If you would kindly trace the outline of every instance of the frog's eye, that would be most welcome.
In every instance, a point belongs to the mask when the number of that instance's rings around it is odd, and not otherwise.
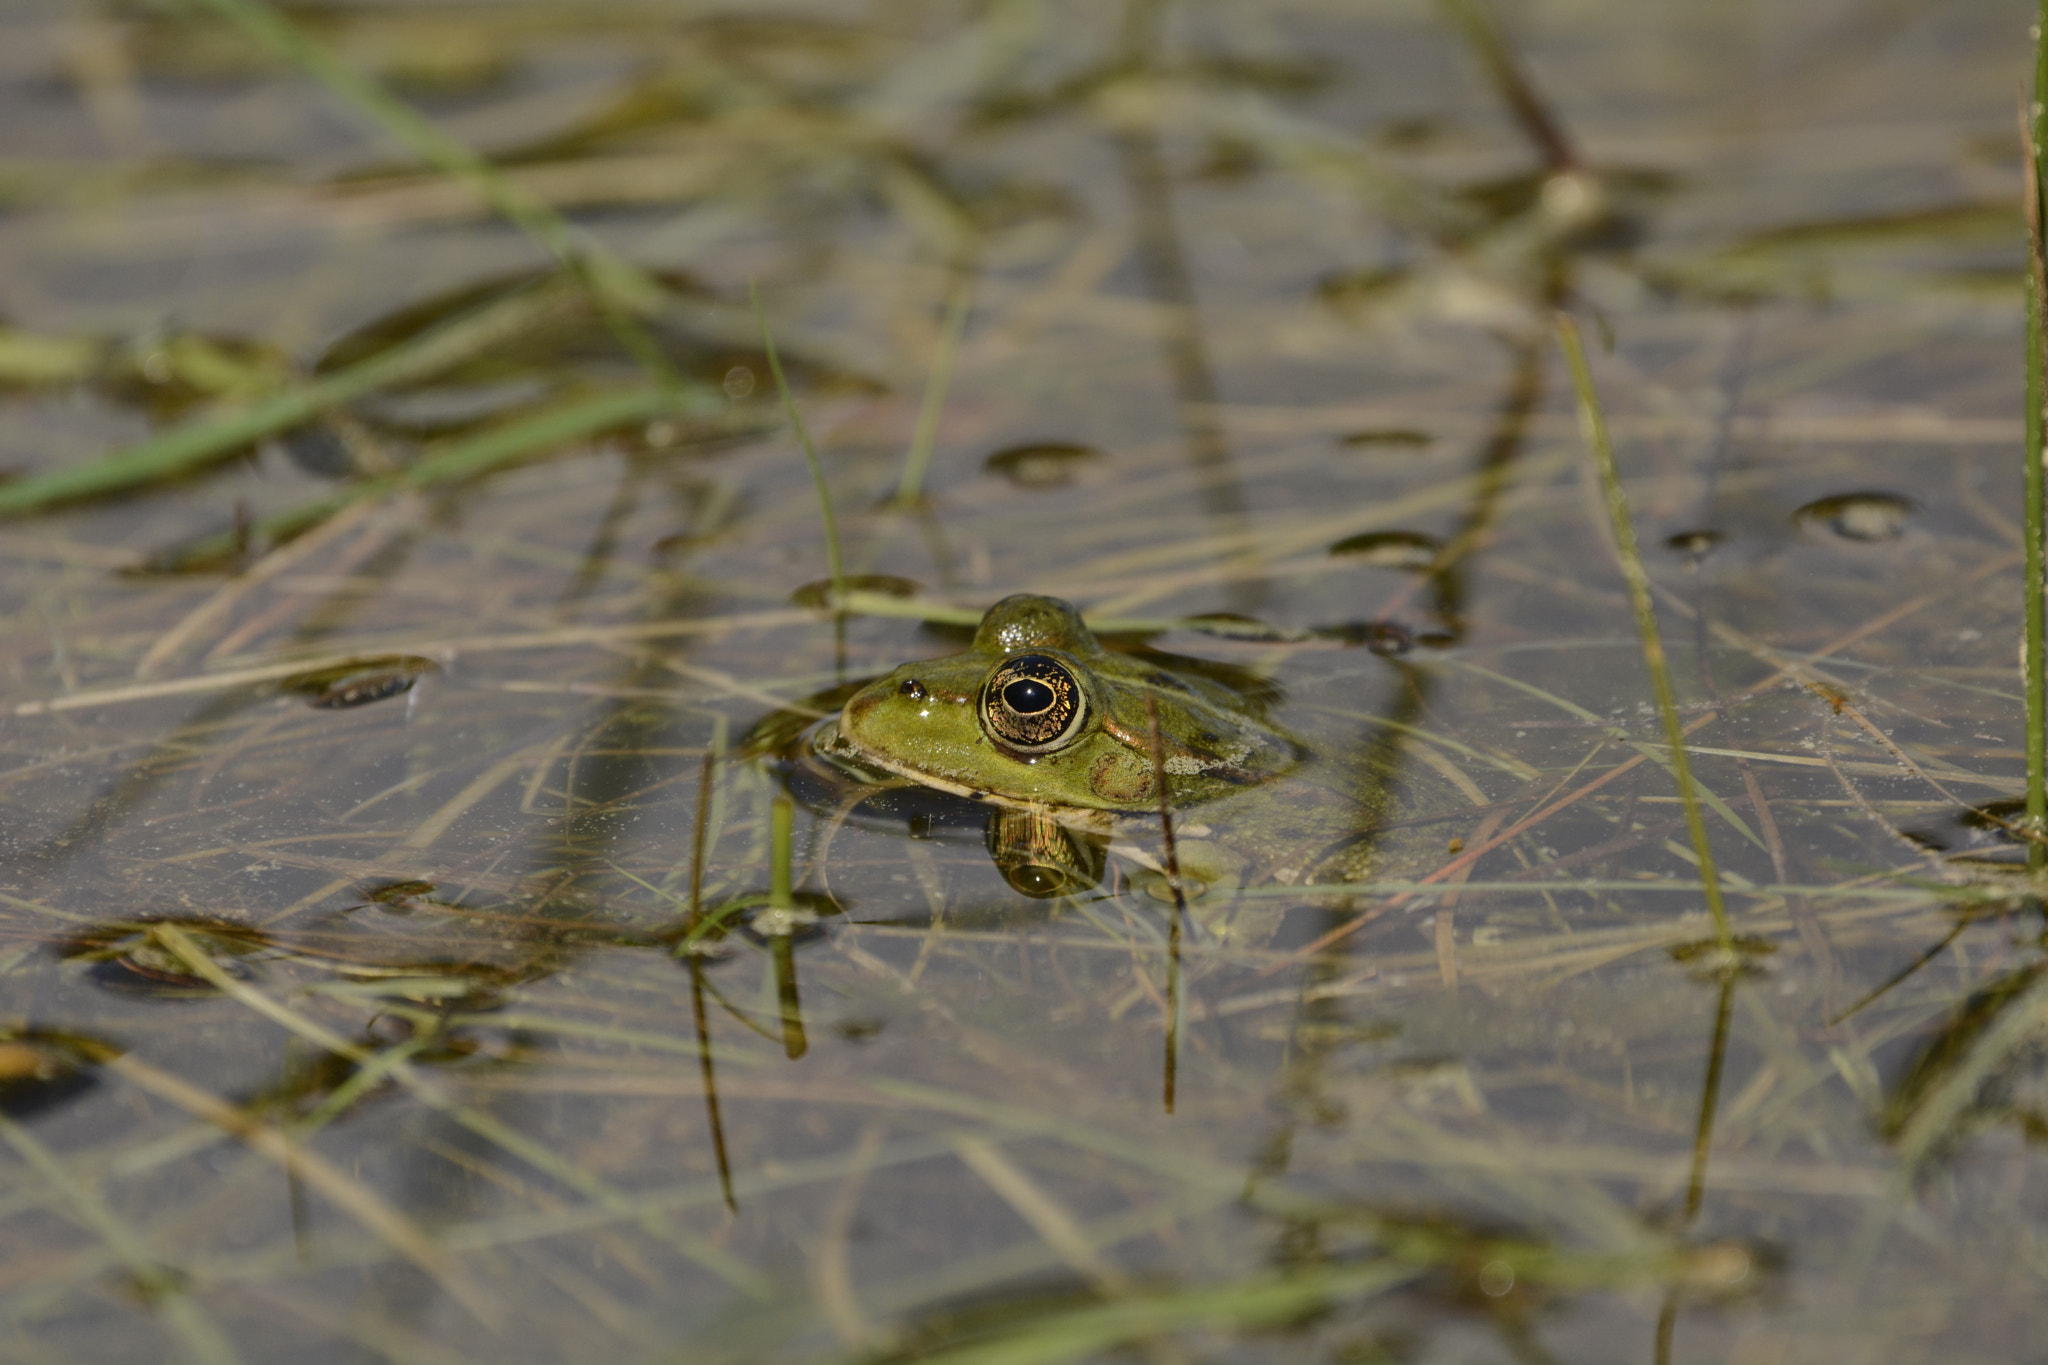
[[[1053,658],[1036,653],[1011,657],[993,671],[983,688],[980,707],[981,724],[990,738],[1014,754],[1035,755],[1053,752],[1073,741],[1081,732],[1087,713],[1086,697],[1070,670]]]

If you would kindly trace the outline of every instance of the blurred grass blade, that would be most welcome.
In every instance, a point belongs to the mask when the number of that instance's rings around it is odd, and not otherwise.
[[[235,1365],[241,1359],[220,1327],[185,1289],[184,1277],[171,1262],[153,1256],[138,1234],[112,1210],[100,1194],[77,1178],[49,1149],[22,1126],[0,1112],[0,1138],[13,1148],[72,1212],[101,1239],[127,1269],[131,1288],[162,1315],[194,1365]]]
[[[259,518],[248,529],[261,544],[286,541],[359,502],[407,491],[424,491],[478,478],[610,430],[678,410],[677,397],[668,389],[656,386],[643,386],[583,397],[477,434],[432,452],[401,472],[346,485],[321,498]],[[189,543],[169,557],[171,566],[206,563],[234,553],[238,536],[224,533]]]
[[[824,472],[809,432],[802,419],[789,386],[754,283],[749,281],[749,294],[757,320],[766,358],[788,418],[798,437],[812,475],[819,503],[835,609],[843,611],[847,590],[839,535]]]
[[[1374,1297],[1418,1276],[1420,1268],[1378,1261],[1357,1265],[1326,1266],[1262,1276],[1235,1284],[1191,1286],[1165,1292],[1139,1293],[1076,1307],[1021,1313],[1006,1327],[957,1344],[922,1345],[894,1359],[915,1360],[924,1365],[1043,1365],[1102,1356],[1120,1347],[1183,1331],[1242,1332],[1278,1327],[1341,1301]]]
[[[618,340],[658,381],[675,387],[680,383],[663,354],[632,314],[656,306],[667,294],[662,285],[646,273],[575,230],[546,202],[500,175],[490,163],[377,84],[346,66],[264,0],[196,0],[302,69],[429,164],[470,188],[478,197],[540,244],[577,278]]]
[[[574,307],[574,294],[568,282],[558,277],[510,295],[349,368],[243,409],[181,426],[83,464],[54,469],[0,485],[0,517],[34,513],[63,502],[124,492],[191,473],[233,454],[254,442],[301,424],[321,412],[390,386],[424,379],[497,344],[525,334]]]
[[[1478,56],[1496,88],[1527,135],[1543,156],[1547,167],[1553,173],[1571,171],[1579,161],[1566,134],[1521,67],[1482,0],[1441,0],[1442,7]]]
[[[973,288],[965,272],[952,288],[912,440],[895,498],[898,508],[909,508],[920,501],[962,333],[972,306]]]
[[[415,1223],[367,1187],[310,1150],[290,1146],[281,1131],[207,1091],[131,1057],[121,1056],[106,1062],[107,1067],[141,1088],[240,1139],[250,1150],[294,1174],[433,1279],[453,1299],[486,1325],[493,1325],[503,1317],[498,1302],[460,1272],[444,1252]]]
[[[1600,478],[1620,565],[1628,588],[1657,705],[1666,732],[1670,758],[1699,867],[1701,883],[1722,951],[1732,959],[1735,945],[1704,820],[1658,626],[1647,572],[1643,566],[1625,491],[1621,485],[1608,431],[1576,325],[1568,315],[1559,313],[1556,325],[1573,375],[1584,437]]]

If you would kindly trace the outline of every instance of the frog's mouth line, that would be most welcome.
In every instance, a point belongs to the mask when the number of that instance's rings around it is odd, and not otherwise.
[[[813,748],[829,760],[838,753],[848,753],[862,764],[980,804],[1046,812],[1064,825],[1099,833],[1109,830],[1114,823],[1116,812],[1081,806],[1009,798],[970,786],[890,758],[866,748],[846,734],[835,717],[823,722],[813,734]]]

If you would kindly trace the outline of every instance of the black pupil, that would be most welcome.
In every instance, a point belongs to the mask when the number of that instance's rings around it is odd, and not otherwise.
[[[1014,712],[1021,715],[1035,715],[1048,709],[1054,704],[1055,694],[1052,688],[1045,683],[1035,679],[1024,678],[1014,681],[1005,686],[1002,692],[1003,702]]]

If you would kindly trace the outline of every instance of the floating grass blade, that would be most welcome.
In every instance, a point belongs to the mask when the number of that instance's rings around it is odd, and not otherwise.
[[[1621,485],[1611,442],[1578,331],[1570,316],[1559,313],[1556,326],[1572,372],[1585,440],[1598,472],[1616,544],[1617,556],[1628,588],[1657,705],[1666,732],[1671,763],[1699,867],[1701,884],[1713,919],[1720,948],[1732,959],[1735,946],[1703,817],[1656,616],[1647,572],[1643,566],[1625,491]]]
[[[971,308],[973,291],[968,278],[963,274],[950,291],[948,307],[924,392],[914,433],[894,501],[899,508],[910,508],[922,498],[922,484],[927,473],[961,335]]]
[[[803,422],[788,384],[760,301],[757,287],[750,280],[749,295],[758,322],[764,350],[779,395],[806,457],[818,496],[835,607],[842,610],[847,591],[841,547],[827,483],[812,440]]]
[[[2025,664],[2026,800],[2029,870],[2037,874],[2048,869],[2048,765],[2048,625],[2044,625],[2044,594],[2048,594],[2048,569],[2044,569],[2044,536],[2048,536],[2048,513],[2044,513],[2044,459],[2048,459],[2048,395],[2043,366],[2048,366],[2048,342],[2044,342],[2044,325],[2048,325],[2048,244],[2044,245],[2043,182],[2048,179],[2044,158],[2048,142],[2048,0],[2042,0],[2033,33],[2035,48],[2034,94],[2025,119],[2025,214],[2030,239],[2027,302],[2024,516],[2023,634]]]

